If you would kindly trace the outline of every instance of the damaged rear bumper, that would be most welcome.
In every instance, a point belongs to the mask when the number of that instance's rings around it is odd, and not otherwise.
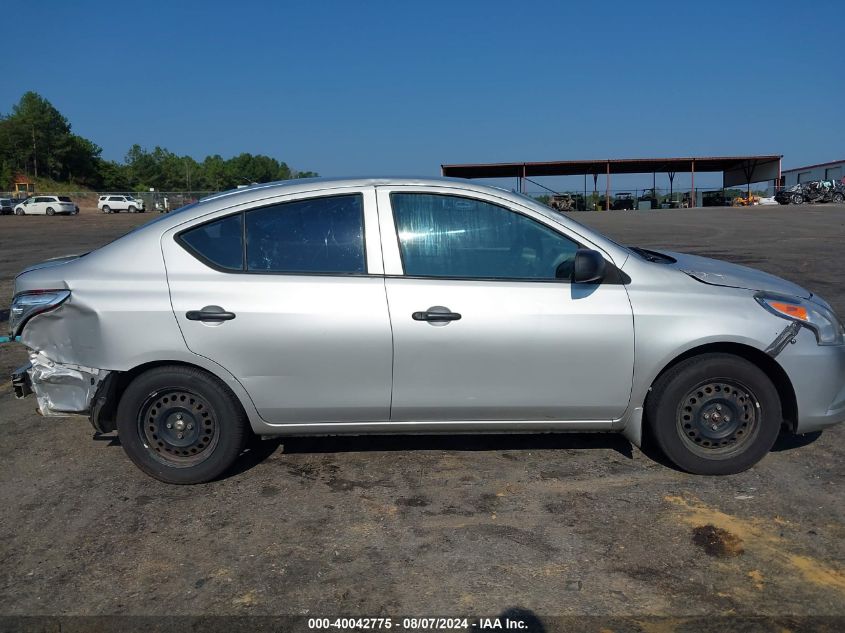
[[[15,397],[19,399],[24,398],[32,393],[32,388],[29,376],[28,371],[31,366],[31,362],[17,369],[12,375],[12,385],[15,395]]]
[[[47,416],[90,415],[93,401],[101,385],[111,372],[106,370],[56,362],[49,359],[42,353],[30,352],[30,362],[16,370],[12,375],[12,385],[17,398],[23,398],[31,393],[35,394],[41,414]]]

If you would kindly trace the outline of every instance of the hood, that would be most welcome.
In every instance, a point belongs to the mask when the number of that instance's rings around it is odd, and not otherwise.
[[[661,251],[675,259],[675,263],[669,265],[676,268],[702,282],[712,285],[739,288],[760,291],[767,291],[786,295],[807,298],[812,297],[812,293],[798,285],[776,276],[756,269],[719,260],[680,253]]]
[[[21,271],[18,276],[32,271],[61,265],[77,259],[87,254],[86,252],[81,254],[70,255],[49,259],[44,261],[30,266]]]

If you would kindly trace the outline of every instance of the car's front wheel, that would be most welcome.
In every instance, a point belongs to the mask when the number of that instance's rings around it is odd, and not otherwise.
[[[131,213],[136,213],[137,211],[136,207],[134,206],[129,206],[128,208],[128,212]]]
[[[838,193],[834,193],[832,197],[832,201],[839,204],[843,203],[844,200],[845,202],[845,196],[844,194],[840,192],[836,192]]]
[[[225,384],[215,377],[199,369],[182,366],[166,366],[149,370],[133,380],[122,395],[118,408],[117,419],[118,435],[126,454],[142,471],[163,482],[178,484],[194,484],[209,481],[221,475],[231,466],[243,449],[249,433],[247,420],[241,405]]]
[[[746,359],[728,354],[713,353],[690,358],[669,369],[657,379],[646,402],[646,416],[656,443],[668,459],[681,469],[695,474],[710,475],[734,474],[750,468],[767,454],[777,438],[782,420],[781,403],[775,386],[762,370]]]
[[[798,205],[803,204],[804,200],[803,196],[800,194],[794,194],[791,199],[792,203]]]
[[[23,208],[18,208],[16,209],[15,210],[15,214],[21,216],[25,215],[25,212]]]

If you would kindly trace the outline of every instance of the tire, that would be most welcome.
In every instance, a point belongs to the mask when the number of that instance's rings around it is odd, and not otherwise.
[[[136,207],[134,206],[129,206],[128,208],[128,212],[131,213],[136,213],[137,211]]]
[[[249,436],[247,418],[240,404],[225,384],[211,374],[195,368],[180,366],[164,366],[148,370],[134,379],[122,395],[117,409],[117,428],[119,438],[126,454],[143,472],[163,482],[177,484],[198,484],[217,478],[231,466],[242,451]]]
[[[646,414],[649,427],[658,446],[666,457],[679,468],[690,473],[704,475],[723,475],[739,473],[753,466],[769,452],[778,436],[782,420],[781,404],[776,388],[764,372],[751,362],[730,354],[713,353],[701,355],[682,361],[659,377],[646,401]]]
[[[804,199],[802,195],[800,194],[793,194],[791,201],[794,204],[799,205],[803,203]]]
[[[55,212],[53,208],[49,207],[46,210],[46,215],[51,216],[55,215]]]
[[[111,212],[111,210],[109,206],[105,205],[102,209],[102,212],[106,214],[110,214]]]
[[[840,192],[838,192],[833,194],[832,201],[834,203],[841,204],[845,200],[845,196]]]
[[[15,209],[15,214],[20,216],[24,216],[25,215],[25,211],[21,208],[17,208],[19,209]]]

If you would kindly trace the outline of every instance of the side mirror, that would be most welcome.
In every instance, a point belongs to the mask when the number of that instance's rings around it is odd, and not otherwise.
[[[606,262],[600,253],[594,250],[582,248],[577,250],[574,261],[572,279],[572,283],[591,284],[600,283],[604,278],[606,266]]]

